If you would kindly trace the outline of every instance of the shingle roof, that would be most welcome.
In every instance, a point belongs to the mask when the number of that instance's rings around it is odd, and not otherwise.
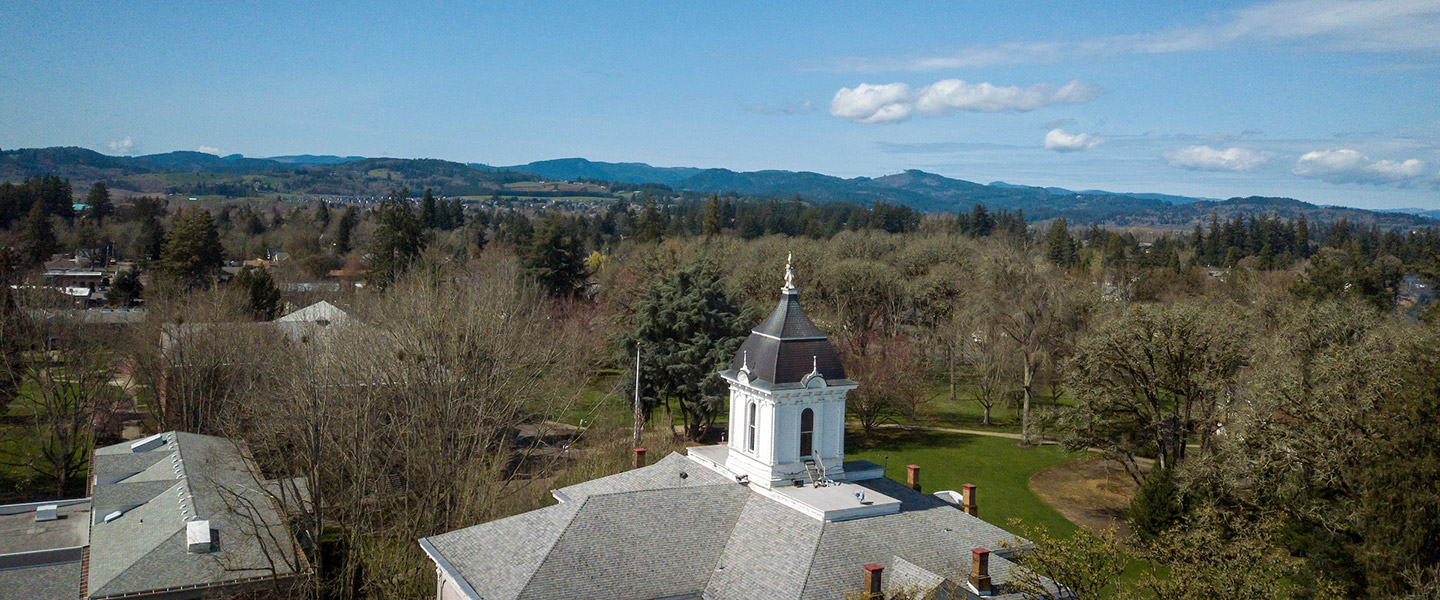
[[[731,368],[737,371],[748,364],[752,379],[762,380],[774,385],[792,384],[800,382],[815,369],[828,381],[845,380],[845,372],[840,356],[823,332],[807,316],[800,304],[797,291],[790,290],[784,292],[776,308],[747,338],[732,360]]]
[[[235,443],[216,437],[174,432],[164,434],[165,443],[148,451],[133,453],[129,443],[96,449],[94,464],[96,481],[91,493],[93,503],[87,588],[91,599],[184,586],[218,585],[256,577],[292,575],[297,560],[293,540],[269,496],[262,492],[251,463]],[[185,534],[187,520],[208,519],[220,542],[213,553],[187,553]],[[103,517],[115,510],[123,511],[120,517],[106,523]]]
[[[674,453],[656,464],[559,490],[571,499],[558,505],[424,539],[485,600],[570,597],[657,598],[701,593],[710,600],[766,598],[806,600],[840,598],[860,588],[863,564],[878,563],[888,568],[897,581],[934,586],[937,577],[961,582],[969,568],[970,550],[975,547],[1000,548],[999,543],[1014,536],[933,496],[921,494],[886,478],[858,484],[902,501],[900,513],[838,522],[820,521]],[[991,574],[1002,583],[1012,564],[1001,556],[991,555]]]
[[[7,569],[0,569],[0,600],[75,600],[80,589],[81,562],[71,561],[37,566]]]

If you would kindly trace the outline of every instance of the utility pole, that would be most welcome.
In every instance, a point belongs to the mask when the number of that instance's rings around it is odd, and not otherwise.
[[[641,448],[641,430],[643,421],[643,417],[640,393],[640,351],[638,343],[637,345],[637,358],[636,363],[635,386],[633,423],[633,448]]]

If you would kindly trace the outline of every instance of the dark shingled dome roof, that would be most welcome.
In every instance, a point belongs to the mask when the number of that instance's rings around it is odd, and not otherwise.
[[[749,336],[734,357],[731,367],[738,371],[747,361],[753,379],[768,381],[773,385],[800,383],[815,368],[827,381],[844,380],[845,373],[839,354],[820,329],[812,322],[801,307],[797,292],[788,289],[782,296],[777,307]]]

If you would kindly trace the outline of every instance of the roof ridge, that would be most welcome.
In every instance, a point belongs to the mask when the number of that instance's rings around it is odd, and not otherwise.
[[[564,526],[558,529],[558,533],[549,541],[548,545],[540,555],[535,567],[517,589],[516,598],[520,597],[531,584],[564,535],[591,497],[587,496],[578,501],[574,501],[575,507],[564,521]]]

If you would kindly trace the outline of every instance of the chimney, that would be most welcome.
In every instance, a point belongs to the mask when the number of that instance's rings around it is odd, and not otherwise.
[[[646,448],[635,448],[633,451],[633,468],[640,468],[646,465],[645,458]]]
[[[917,492],[921,491],[921,485],[919,482],[919,474],[920,466],[912,464],[907,466],[907,480],[906,485]]]
[[[990,552],[984,548],[973,548],[972,553],[972,570],[968,579],[970,585],[977,594],[984,595],[992,595],[991,578],[988,571],[988,559]]]
[[[863,566],[865,573],[864,593],[863,598],[866,600],[883,600],[882,583],[882,578],[883,566],[878,564],[867,564]]]
[[[968,514],[974,516],[978,516],[978,506],[975,500],[976,485],[972,484],[964,484],[962,487],[962,509]]]

